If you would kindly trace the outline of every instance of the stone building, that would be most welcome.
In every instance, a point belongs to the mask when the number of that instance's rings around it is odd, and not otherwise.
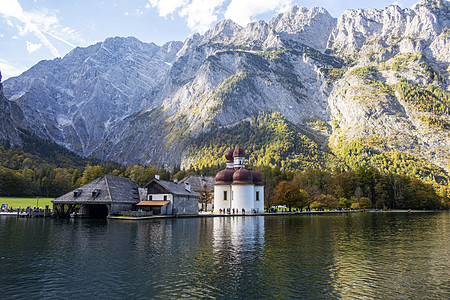
[[[216,182],[214,188],[214,212],[218,213],[220,210],[235,209],[241,213],[243,208],[247,212],[264,212],[264,188],[261,174],[256,171],[245,169],[245,150],[238,145],[235,150],[229,150],[224,154],[227,161],[227,168],[216,174]]]
[[[188,183],[193,191],[197,192],[200,196],[199,203],[199,208],[203,211],[209,211],[212,209],[212,205],[214,197],[214,190],[215,178],[214,176],[194,175],[189,175],[178,182],[179,184],[183,184]]]
[[[153,215],[163,214],[164,215],[181,215],[185,214],[187,215],[198,214],[199,209],[198,204],[200,197],[198,193],[192,190],[189,184],[178,184],[174,182],[166,181],[155,178],[144,187],[146,191],[144,200],[135,205],[140,209],[149,211],[153,211]]]

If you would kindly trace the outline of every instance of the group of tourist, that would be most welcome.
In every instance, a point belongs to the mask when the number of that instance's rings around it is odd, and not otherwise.
[[[239,209],[231,208],[224,209],[220,208],[219,210],[219,214],[239,214]],[[253,209],[250,211],[254,214],[259,213],[259,210],[257,209]],[[246,212],[245,208],[242,208],[241,210],[241,214],[245,215]]]
[[[234,208],[230,209],[232,208],[222,209],[220,207],[219,212],[220,214],[224,213],[225,214],[238,214],[239,212],[239,210]],[[243,215],[244,213],[245,215],[245,211],[246,212],[244,208],[243,207],[241,211]]]

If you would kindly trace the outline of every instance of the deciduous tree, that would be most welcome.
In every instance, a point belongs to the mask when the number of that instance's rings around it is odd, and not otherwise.
[[[307,204],[308,198],[308,194],[304,191],[300,190],[298,186],[295,182],[291,181],[282,181],[276,186],[274,200],[276,204],[285,205],[289,208],[289,212],[294,207],[303,208]]]

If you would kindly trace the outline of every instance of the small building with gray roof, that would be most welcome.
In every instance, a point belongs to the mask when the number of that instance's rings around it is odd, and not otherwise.
[[[199,206],[203,211],[212,210],[212,204],[214,197],[214,190],[215,178],[214,176],[194,175],[189,175],[178,182],[179,184],[183,184],[188,183],[193,191],[197,192],[201,196],[199,200]]]
[[[192,190],[189,184],[178,184],[174,182],[161,180],[155,178],[144,187],[146,190],[145,200],[138,203],[135,207],[148,211],[152,211],[154,215],[160,214],[165,215],[189,215],[198,214],[198,203],[201,195]]]
[[[52,200],[54,212],[55,216],[68,216],[75,212],[81,216],[86,217],[104,217],[119,214],[124,211],[133,210],[139,201],[139,186],[131,180],[127,178],[112,176],[103,176],[92,181],[79,188]]]

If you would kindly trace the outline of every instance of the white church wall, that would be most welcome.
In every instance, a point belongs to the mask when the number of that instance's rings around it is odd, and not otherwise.
[[[214,212],[218,214],[220,209],[225,210],[223,209],[231,208],[231,199],[232,195],[231,186],[227,185],[215,185],[214,188]],[[226,192],[226,194],[227,200],[224,199],[224,192]]]
[[[255,186],[255,190],[254,188],[255,194],[255,210],[256,208],[258,212],[264,212],[264,186]],[[259,200],[258,202],[256,195],[258,192]]]
[[[233,203],[231,207],[236,208],[240,211],[241,211],[243,207],[247,212],[250,212],[254,207],[254,186],[252,185],[232,185],[233,197]]]

